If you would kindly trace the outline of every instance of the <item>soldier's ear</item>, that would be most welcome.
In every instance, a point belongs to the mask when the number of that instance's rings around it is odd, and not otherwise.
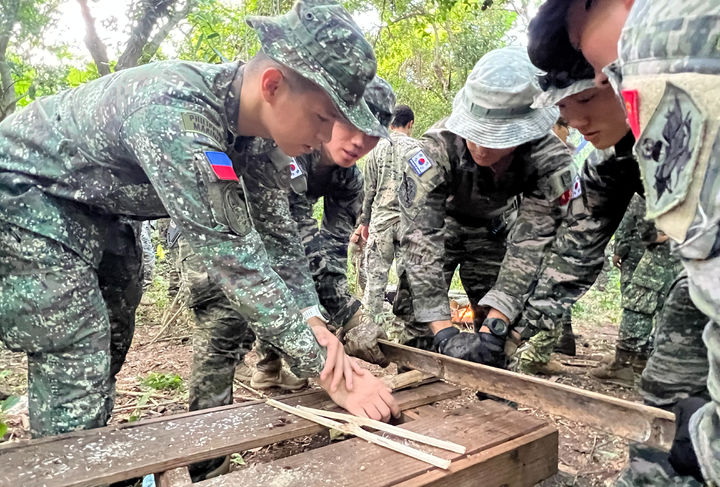
[[[270,104],[274,104],[281,90],[287,83],[281,70],[275,67],[269,67],[262,71],[260,78],[260,86],[263,99]]]

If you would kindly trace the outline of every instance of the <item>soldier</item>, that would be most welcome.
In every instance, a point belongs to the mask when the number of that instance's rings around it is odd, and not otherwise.
[[[707,381],[712,396],[719,380],[716,368],[718,344],[717,311],[720,307],[717,258],[712,242],[717,240],[716,168],[718,116],[714,113],[709,119],[697,106],[708,107],[716,103],[720,82],[716,70],[719,4],[700,0],[676,5],[667,2],[625,1],[585,2],[563,0],[559,2],[548,2],[545,7],[554,24],[569,27],[565,35],[566,43],[579,49],[595,69],[598,82],[605,80],[601,70],[617,58],[617,41],[631,5],[632,12],[620,41],[620,65],[629,123],[640,140],[635,151],[642,169],[649,216],[653,216],[659,229],[681,245],[676,248],[689,274],[690,294],[700,309],[714,320],[707,325],[704,334],[711,366]],[[701,478],[714,483],[720,482],[720,463],[717,397],[694,414],[703,401],[692,398],[681,400],[676,407],[677,433],[670,456],[638,447],[630,453],[641,456],[621,478],[620,485],[699,485],[694,479],[673,477],[673,471]],[[693,159],[693,163],[674,164],[681,153],[684,160]],[[673,316],[683,322],[688,314],[680,312]],[[674,285],[671,292],[682,292],[683,286]],[[680,153],[670,146],[680,140]],[[621,80],[614,75],[619,71],[610,69],[616,84]],[[683,332],[687,335],[693,331],[689,325]],[[709,124],[704,130],[699,130],[698,124]],[[659,463],[654,462],[653,455],[662,457]]]
[[[364,175],[365,195],[360,223],[355,236],[367,242],[365,250],[365,266],[367,280],[363,301],[365,313],[377,323],[382,323],[387,334],[392,338],[396,338],[397,332],[384,318],[383,307],[389,271],[394,260],[399,260],[400,240],[400,211],[398,199],[398,192],[406,162],[403,156],[411,148],[417,146],[417,141],[411,138],[414,121],[414,112],[406,105],[399,105],[395,109],[390,127],[390,139],[381,141],[365,160]]]
[[[257,337],[275,348],[301,377],[321,374],[320,381],[334,400],[347,409],[366,415],[373,406],[377,418],[398,412],[386,388],[370,375],[345,372],[352,364],[337,345],[326,361],[326,351],[318,342],[334,346],[336,338],[310,316],[310,328],[297,308],[312,303],[314,290],[306,300],[294,299],[271,266],[242,202],[235,198],[238,178],[229,155],[245,157],[253,137],[272,138],[286,154],[302,154],[328,140],[335,120],[344,117],[365,131],[383,130],[360,97],[376,69],[371,47],[342,6],[299,2],[287,14],[274,18],[252,17],[248,20],[259,32],[264,51],[246,65],[236,62],[219,65],[170,61],[124,70],[36,102],[0,122],[0,337],[10,349],[28,353],[30,420],[33,437],[105,425],[112,406],[113,387],[109,356],[112,347],[108,311],[98,283],[101,261],[120,216],[143,220],[171,216],[233,304],[251,317]],[[223,212],[225,198],[230,198],[239,210],[234,216]]]
[[[503,367],[505,363],[504,345],[509,325],[519,314],[544,254],[565,214],[575,173],[569,151],[551,131],[557,117],[557,109],[532,109],[530,105],[538,90],[535,79],[536,72],[522,49],[505,48],[489,52],[477,63],[464,86],[455,97],[451,116],[435,124],[420,140],[420,145],[405,154],[407,162],[399,194],[403,228],[402,243],[403,265],[394,311],[407,320],[406,332],[412,337],[423,337],[424,347],[432,340],[435,351],[456,357]],[[451,325],[447,293],[455,268],[459,265],[463,285],[473,307],[476,333],[461,333]]]
[[[293,190],[290,195],[291,212],[298,225],[321,305],[330,313],[330,322],[337,328],[348,353],[372,363],[388,365],[377,344],[377,338],[385,335],[372,320],[364,319],[360,301],[350,294],[346,277],[347,268],[348,242],[360,217],[364,194],[364,181],[359,169],[355,165],[358,159],[364,156],[378,144],[379,137],[365,134],[346,124],[336,123],[331,141],[323,146],[322,150],[296,158],[296,166],[291,175],[291,185]],[[371,110],[384,127],[389,126],[396,98],[391,87],[383,78],[376,77],[367,87],[364,97]],[[320,229],[312,215],[312,207],[323,196],[323,216]]]

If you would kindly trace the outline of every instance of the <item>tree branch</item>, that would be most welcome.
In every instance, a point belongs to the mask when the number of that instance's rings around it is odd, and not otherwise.
[[[169,18],[167,23],[161,27],[157,33],[152,38],[146,46],[142,50],[143,54],[142,57],[145,62],[149,62],[156,54],[161,44],[167,37],[172,29],[181,21],[186,18],[189,13],[197,4],[197,0],[186,0],[185,6],[181,10],[177,11]]]
[[[86,35],[84,39],[85,44],[93,59],[101,76],[110,74],[110,69],[106,47],[98,35],[95,26],[95,20],[92,16],[86,0],[78,0],[86,27]]]
[[[176,0],[160,0],[156,1],[148,0],[142,0],[143,7],[137,17],[137,22],[133,28],[125,50],[121,55],[116,66],[116,71],[132,67],[137,65],[143,53],[143,49],[147,43],[158,19],[168,14],[169,10],[176,2]]]

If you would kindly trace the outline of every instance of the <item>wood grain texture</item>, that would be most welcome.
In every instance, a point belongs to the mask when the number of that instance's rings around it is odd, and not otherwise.
[[[35,440],[30,440],[0,447],[0,485],[31,487],[82,487],[114,482],[169,470],[196,462],[323,431],[321,426],[287,414],[258,401],[245,403],[134,423],[129,426],[113,426]],[[459,395],[459,388],[442,382],[436,382],[422,386],[394,393],[402,409],[408,409]],[[281,399],[288,404],[339,410],[322,390],[285,396]]]
[[[537,378],[466,361],[381,340],[381,349],[390,361],[434,375],[452,383],[477,389],[485,393],[490,394],[592,426],[600,430],[625,438],[660,448],[669,449],[675,434],[674,414],[664,410]]]

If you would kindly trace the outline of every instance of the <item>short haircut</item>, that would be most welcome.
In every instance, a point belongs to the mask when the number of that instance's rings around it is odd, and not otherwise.
[[[528,54],[531,61],[535,66],[547,73],[541,80],[541,87],[545,90],[549,86],[563,88],[578,80],[594,78],[594,70],[581,53],[570,42],[567,26],[567,13],[570,6],[574,1],[584,1],[586,10],[590,8],[591,0],[549,0],[542,5],[528,27]]]
[[[275,60],[262,51],[259,51],[246,65],[246,74],[256,74],[268,68],[274,68],[280,70],[287,81],[291,91],[295,93],[300,93],[308,91],[320,90],[324,92],[323,88],[314,82],[304,77],[291,68]]]
[[[410,122],[414,121],[414,114],[412,110],[409,106],[405,105],[396,105],[393,111],[393,117],[391,123],[391,127],[405,127]]]

